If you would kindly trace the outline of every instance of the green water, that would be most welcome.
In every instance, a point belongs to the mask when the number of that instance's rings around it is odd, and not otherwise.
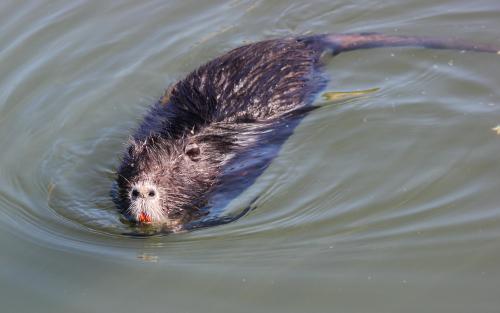
[[[500,124],[500,58],[496,55],[396,48],[352,52],[333,58],[326,69],[331,81],[327,89],[336,92],[381,88],[376,92],[321,108],[306,117],[269,168],[250,189],[232,201],[225,210],[232,213],[257,197],[257,209],[233,224],[188,233],[139,239],[121,236],[128,226],[122,224],[108,194],[124,143],[150,105],[161,96],[164,88],[206,61],[244,43],[281,36],[310,33],[375,31],[393,34],[431,35],[500,44],[500,5],[497,0],[469,1],[155,1],[46,1],[0,1],[0,312],[368,312],[468,312],[500,313],[500,136],[491,129]]]

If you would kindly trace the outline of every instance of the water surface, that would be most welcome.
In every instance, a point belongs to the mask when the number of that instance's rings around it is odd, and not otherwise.
[[[451,36],[500,45],[500,4],[495,0],[473,1],[188,1],[3,1],[0,5],[0,249],[0,297],[3,312],[417,312],[499,312],[500,303],[500,137],[491,129],[500,124],[500,61],[497,55],[396,48],[352,52],[335,57],[326,68],[331,92],[380,88],[379,92],[324,107],[306,117],[259,180],[224,209],[228,213],[237,212],[257,196],[256,209],[235,223],[194,232],[138,239],[120,235],[129,228],[121,222],[108,194],[124,143],[149,106],[161,96],[164,88],[209,59],[247,42],[305,33],[378,31],[393,34]]]

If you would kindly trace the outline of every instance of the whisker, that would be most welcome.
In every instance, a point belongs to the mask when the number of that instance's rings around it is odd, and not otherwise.
[[[118,175],[128,182],[130,184],[132,184],[126,177],[118,173]]]

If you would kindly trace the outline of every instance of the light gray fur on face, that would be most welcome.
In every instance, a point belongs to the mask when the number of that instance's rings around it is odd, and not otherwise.
[[[167,222],[168,219],[162,207],[162,193],[156,184],[150,181],[139,181],[133,184],[132,184],[128,194],[130,201],[130,205],[127,212],[137,221],[141,220],[141,215],[145,214],[151,219],[151,223],[160,223]]]

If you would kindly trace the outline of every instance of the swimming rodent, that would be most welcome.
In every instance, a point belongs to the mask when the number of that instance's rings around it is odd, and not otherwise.
[[[191,223],[206,214],[203,208],[215,191],[249,186],[266,167],[303,117],[318,106],[312,105],[314,97],[326,84],[326,79],[321,72],[323,52],[333,55],[352,50],[380,47],[413,46],[426,48],[484,52],[500,54],[499,48],[488,45],[471,44],[459,40],[404,36],[393,36],[370,33],[354,34],[329,34],[294,37],[262,41],[237,48],[203,65],[169,88],[158,102],[154,104],[131,139],[118,171],[117,180],[118,189],[116,202],[123,215],[133,223],[162,225],[173,230],[188,229],[226,223],[241,217],[246,211],[236,216],[209,220],[205,222]]]

